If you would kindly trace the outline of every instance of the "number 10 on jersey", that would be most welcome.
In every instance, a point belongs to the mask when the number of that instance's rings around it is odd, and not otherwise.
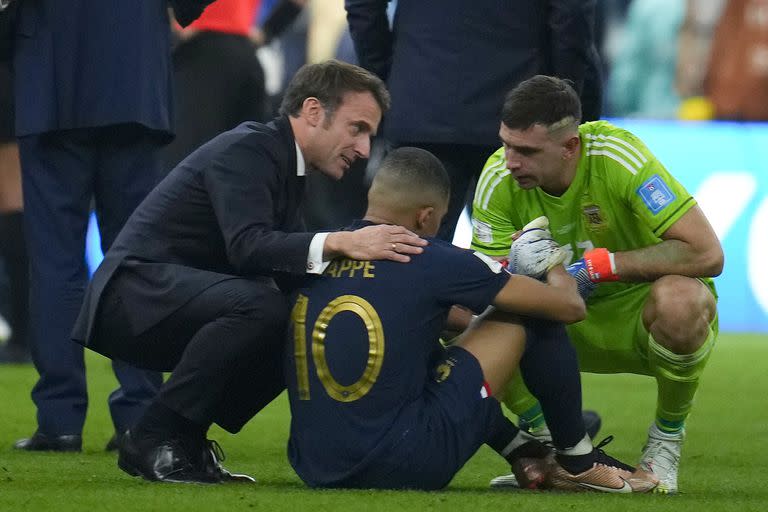
[[[361,297],[353,295],[342,295],[331,301],[323,308],[313,326],[311,334],[311,352],[318,379],[330,397],[341,402],[351,402],[359,399],[368,393],[378,378],[384,358],[385,339],[381,319],[371,304]],[[355,382],[349,385],[342,385],[332,375],[326,359],[326,336],[329,324],[336,315],[345,311],[353,313],[361,319],[366,329],[368,341],[368,357],[362,376]],[[294,336],[294,354],[296,367],[298,394],[300,400],[310,400],[308,352],[306,336],[306,319],[309,300],[307,296],[300,294],[291,313]]]

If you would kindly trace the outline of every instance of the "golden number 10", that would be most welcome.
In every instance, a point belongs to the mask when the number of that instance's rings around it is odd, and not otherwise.
[[[311,340],[313,361],[320,381],[330,397],[340,402],[351,402],[359,399],[367,394],[378,378],[384,358],[384,334],[380,317],[371,304],[361,297],[353,295],[344,295],[338,297],[326,305],[319,315],[312,329]],[[337,382],[331,373],[325,357],[325,339],[328,326],[335,315],[348,310],[357,315],[364,323],[369,340],[368,357],[363,375],[355,382],[346,386]],[[291,314],[294,333],[294,352],[297,374],[298,394],[300,400],[310,400],[310,395],[306,335],[306,321],[308,298],[300,293]]]

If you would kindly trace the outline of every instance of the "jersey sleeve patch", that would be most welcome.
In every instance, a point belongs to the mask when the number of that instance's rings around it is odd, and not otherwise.
[[[501,272],[503,268],[502,264],[499,262],[486,255],[476,251],[474,251],[473,254],[486,264],[490,269],[492,271],[497,274]]]
[[[477,240],[481,242],[490,243],[493,241],[493,237],[492,228],[490,224],[481,221],[476,219],[472,219],[473,231],[474,235]]]
[[[647,180],[637,189],[637,193],[641,198],[650,212],[655,215],[661,211],[676,199],[676,196],[669,187],[657,173]]]

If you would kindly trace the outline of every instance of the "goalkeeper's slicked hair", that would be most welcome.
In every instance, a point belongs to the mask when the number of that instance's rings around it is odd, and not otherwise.
[[[551,133],[566,127],[577,128],[581,121],[582,112],[580,99],[570,82],[556,77],[541,75],[537,75],[527,80],[522,82],[508,93],[505,99],[502,110],[502,121],[504,125],[513,130],[526,130],[537,124],[544,126]]]
[[[427,206],[442,206],[447,205],[450,194],[450,179],[443,165],[438,158],[428,151],[419,148],[409,147],[400,147],[390,152],[382,162],[372,183],[369,193],[369,205],[383,206],[392,211],[400,211]]]

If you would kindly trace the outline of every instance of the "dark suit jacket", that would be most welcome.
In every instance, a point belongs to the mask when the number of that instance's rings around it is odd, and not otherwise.
[[[505,94],[520,82],[537,74],[549,74],[573,80],[578,92],[585,90],[585,83],[589,82],[588,95],[582,95],[585,120],[599,118],[600,102],[599,58],[593,42],[594,0],[442,0],[438,2],[421,0],[398,0],[392,32],[385,17],[388,0],[345,0],[350,30],[361,65],[387,81],[393,103],[385,119],[384,132],[387,138],[395,142],[452,143],[490,145],[497,144],[501,109]]]
[[[170,30],[167,0],[114,1],[100,0],[22,0],[19,5],[16,32],[14,61],[16,86],[16,132],[18,136],[31,135],[57,130],[105,126],[124,123],[137,123],[167,135],[171,133],[173,115],[171,108]]]
[[[238,276],[253,278],[281,273],[305,274],[309,247],[314,233],[296,232],[303,229],[299,209],[303,191],[303,177],[298,177],[295,142],[288,118],[279,118],[268,125],[248,122],[218,136],[200,148],[179,164],[150,194],[131,216],[94,275],[72,334],[73,339],[84,344],[89,344],[101,292],[118,267],[134,275],[129,284],[120,287],[128,294],[130,321],[135,335],[144,332],[208,287],[218,282]]]

